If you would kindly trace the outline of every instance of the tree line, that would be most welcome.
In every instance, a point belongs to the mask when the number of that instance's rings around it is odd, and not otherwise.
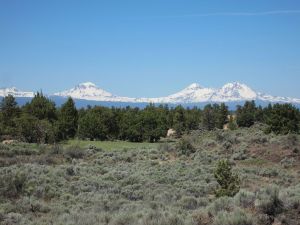
[[[208,104],[202,109],[196,107],[192,108],[186,108],[179,106],[171,108],[167,105],[161,105],[157,106],[150,104],[143,109],[129,107],[123,108],[97,106],[77,109],[72,98],[68,98],[66,102],[60,107],[56,107],[55,103],[41,93],[36,93],[33,99],[23,106],[18,106],[14,97],[10,95],[3,98],[0,107],[0,134],[2,138],[8,138],[17,139],[28,142],[39,143],[53,143],[64,140],[76,138],[94,140],[125,140],[133,142],[140,142],[145,141],[152,142],[156,142],[162,137],[166,137],[168,129],[172,128],[176,131],[176,135],[180,136],[193,130],[203,129],[205,130],[222,129],[226,123],[230,129],[235,129],[238,127],[249,127],[258,122],[268,124],[266,132],[273,132],[277,134],[299,133],[299,128],[300,114],[297,108],[289,104],[276,104],[263,108],[260,106],[256,106],[254,101],[245,102],[244,106],[237,106],[236,112],[229,112],[228,108],[224,103],[218,104]]]

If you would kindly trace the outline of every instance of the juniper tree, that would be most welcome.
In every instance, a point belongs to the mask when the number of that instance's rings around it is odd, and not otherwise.
[[[216,191],[216,195],[217,197],[228,196],[232,197],[236,195],[239,191],[240,187],[240,180],[238,176],[238,175],[232,173],[232,168],[228,160],[220,160],[217,165],[217,167],[214,173],[214,175],[216,179],[220,186],[220,188]]]

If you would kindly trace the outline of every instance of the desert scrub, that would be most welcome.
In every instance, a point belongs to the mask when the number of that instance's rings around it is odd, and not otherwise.
[[[188,156],[192,154],[193,152],[194,154],[196,150],[190,139],[186,137],[182,137],[179,141],[176,146],[176,148],[179,154],[182,155]]]
[[[0,194],[2,198],[6,198],[4,197],[11,198],[16,198],[20,195],[24,193],[25,189],[27,178],[26,174],[23,172],[8,171],[8,173],[1,175],[0,180]]]
[[[300,206],[300,185],[298,185],[296,186],[287,188],[280,191],[279,196],[279,200],[280,198],[282,202],[285,209],[298,209]]]
[[[243,211],[239,209],[236,210],[232,212],[222,212],[217,215],[214,219],[213,225],[254,225],[254,221],[253,221],[252,217]]]
[[[85,153],[83,149],[78,145],[73,145],[75,146],[71,146],[67,148],[64,152],[65,156],[66,157],[70,159],[79,159],[84,157],[85,155]]]
[[[276,186],[270,186],[266,188],[261,190],[258,193],[256,197],[255,206],[257,210],[261,212],[270,216],[275,216],[283,211],[283,203],[281,199],[279,197],[279,188]]]
[[[255,199],[255,194],[251,192],[244,190],[240,190],[236,195],[234,198],[234,202],[236,206],[238,206],[242,208],[252,208],[254,207]]]
[[[212,202],[207,208],[207,210],[208,214],[215,217],[216,216],[220,213],[218,212],[227,211],[229,212],[232,211],[234,207],[234,203],[232,198],[228,197],[221,197]]]
[[[188,210],[194,210],[198,208],[198,202],[196,198],[192,197],[183,197],[179,202],[179,207],[180,205],[183,209]]]

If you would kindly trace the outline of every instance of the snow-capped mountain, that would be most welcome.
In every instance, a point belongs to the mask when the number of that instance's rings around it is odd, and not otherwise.
[[[90,82],[86,82],[80,84],[73,88],[72,89],[60,92],[54,94],[54,96],[67,97],[71,97],[75,99],[80,99],[98,101],[111,101],[116,102],[114,101],[121,102],[133,102],[134,100],[133,98],[121,97],[112,94],[96,86],[94,83]]]
[[[255,91],[246,85],[238,82],[228,83],[220,88],[207,88],[195,83],[192,84],[180,91],[174,94],[165,97],[151,98],[137,98],[117,96],[100,88],[93,83],[89,82],[85,82],[78,85],[71,89],[56,93],[49,97],[71,97],[75,99],[104,102],[142,103],[162,103],[181,104],[204,103],[215,102],[217,103],[224,102],[228,103],[233,102],[240,102],[248,100],[253,100],[267,103],[269,102],[273,103],[277,102],[282,103],[287,103],[300,104],[300,99],[287,97],[278,97]],[[14,87],[12,88],[8,88],[0,89],[0,98],[10,94],[16,97],[32,98],[34,96],[34,92],[27,92],[21,91]]]
[[[10,95],[14,96],[15,97],[23,97],[30,98],[34,96],[34,92],[27,92],[18,90],[16,87],[12,87],[10,88],[4,88],[0,89],[0,97],[4,97]]]
[[[209,101],[210,98],[213,93],[215,93],[216,90],[211,88],[206,88],[202,87],[198,84],[197,83],[193,83],[186,88],[179,92],[166,97],[160,98],[158,98],[158,102],[166,103],[170,102],[171,103],[176,103],[181,102],[185,103],[194,102],[205,102]]]
[[[215,102],[237,102],[249,100],[254,100],[268,102],[282,102],[300,104],[300,99],[295,98],[283,97],[278,97],[260,93],[255,91],[246,85],[238,82],[228,83],[222,87],[218,89],[203,87],[195,82],[184,89],[174,94],[170,95],[166,97],[152,98],[134,98],[117,96],[110,93],[101,89],[94,84],[90,82],[86,82],[78,85],[76,87],[66,91],[55,93],[54,96],[67,97],[69,96],[75,99],[79,99],[99,101],[118,102],[122,102],[145,103],[149,102],[156,103],[173,103],[177,104],[182,103],[192,103]]]
[[[254,100],[258,97],[257,93],[250,88],[244,84],[241,84],[237,82],[233,82],[235,83],[228,83],[226,84],[221,88],[215,91],[211,97],[210,95],[210,101],[217,102],[239,101],[242,100]]]

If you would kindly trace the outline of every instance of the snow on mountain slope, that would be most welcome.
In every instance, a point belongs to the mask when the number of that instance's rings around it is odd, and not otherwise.
[[[54,96],[67,97],[71,97],[75,99],[81,99],[97,101],[112,101],[129,102],[134,101],[134,99],[125,97],[122,97],[116,96],[98,87],[93,83],[89,82],[85,82],[80,84],[73,88],[72,89],[60,92],[54,94]]]
[[[263,94],[259,92],[258,91],[258,95],[257,100],[259,100],[267,102],[274,102],[285,103],[289,103],[300,104],[300,99],[288,97],[284,97],[272,96],[267,94]]]
[[[141,103],[173,103],[177,104],[194,103],[217,102],[215,103],[224,102],[236,102],[250,100],[254,100],[266,102],[272,102],[300,104],[300,99],[285,97],[278,97],[260,93],[255,91],[246,85],[237,82],[229,83],[218,89],[201,87],[197,82],[190,85],[184,89],[176,93],[166,97],[152,98],[139,98],[123,97],[115,95],[100,88],[90,82],[86,82],[78,85],[72,89],[60,92],[54,94],[54,96],[67,97],[71,97],[75,99],[91,100],[95,101],[116,102]],[[17,97],[34,97],[34,92],[23,92],[19,91],[15,88],[6,89],[0,89],[0,96],[5,96],[9,94],[12,94]]]
[[[214,89],[210,88],[205,88],[196,83],[193,83],[186,88],[177,93],[170,95],[166,97],[149,99],[153,101],[153,102],[166,103],[183,103],[200,102],[204,102],[209,101],[209,100],[211,96],[215,91]]]
[[[250,88],[244,84],[239,83],[237,82],[233,82],[235,83],[230,83],[226,84],[220,89],[216,90],[216,92],[210,97],[210,101],[217,102],[239,101],[244,100],[255,100],[257,97],[257,93]]]
[[[54,94],[56,96],[67,97],[69,96],[76,99],[81,99],[99,101],[124,102],[136,102],[140,103],[142,102],[165,103],[190,103],[213,102],[229,102],[251,100],[259,100],[269,102],[281,102],[300,103],[300,99],[283,97],[276,97],[256,92],[246,85],[237,82],[229,83],[225,84],[222,88],[218,89],[208,88],[202,87],[198,84],[194,83],[190,85],[184,89],[174,94],[170,95],[166,97],[154,98],[136,98],[122,97],[114,95],[101,89],[94,84],[90,82],[86,82],[78,85],[72,89]]]
[[[10,95],[14,96],[15,97],[32,97],[34,96],[34,92],[26,92],[18,90],[16,87],[13,87],[9,88],[4,88],[0,89],[0,96],[3,97]]]

